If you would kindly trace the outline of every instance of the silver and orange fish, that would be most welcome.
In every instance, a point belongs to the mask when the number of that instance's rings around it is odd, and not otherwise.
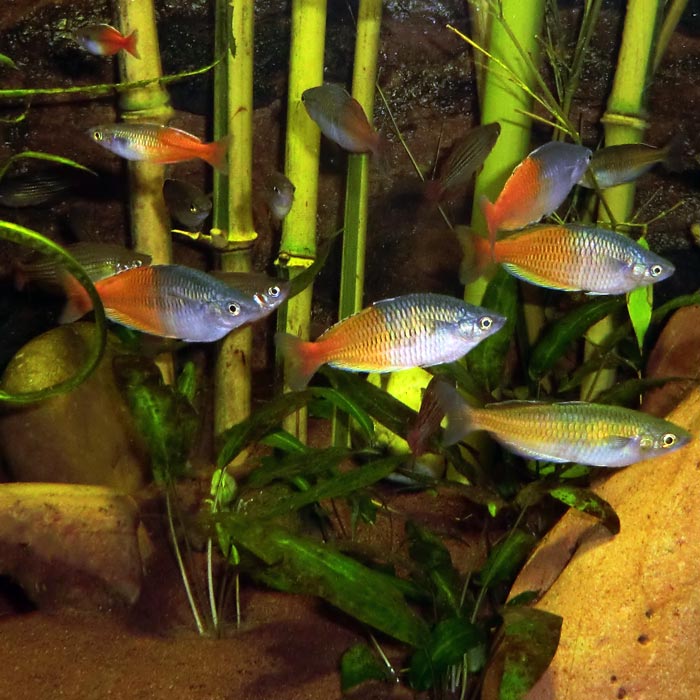
[[[227,156],[229,137],[224,137],[218,141],[206,143],[188,132],[172,127],[149,123],[120,123],[91,127],[86,133],[96,143],[108,150],[128,160],[146,161],[161,164],[171,164],[196,159],[202,159],[221,172],[226,173],[228,169]]]
[[[117,29],[107,24],[97,24],[81,27],[73,32],[74,39],[81,47],[93,55],[110,56],[121,50],[125,50],[137,59],[141,57],[137,48],[138,30],[134,29],[129,35],[125,36]]]
[[[149,265],[152,257],[117,244],[89,242],[81,242],[64,247],[81,264],[93,283],[131,269]],[[45,287],[58,288],[62,287],[65,271],[59,261],[40,255],[33,255],[16,264],[15,281],[17,288],[22,289],[29,281]]]
[[[424,198],[430,202],[436,203],[468,184],[472,177],[481,167],[493,148],[500,134],[501,127],[497,121],[489,124],[480,125],[470,130],[466,136],[455,144],[450,154],[444,163],[437,178],[426,182],[424,188]]]
[[[578,145],[555,142],[550,142],[534,150],[515,168],[505,184],[495,203],[491,203],[486,196],[482,196],[480,203],[486,222],[490,241],[495,241],[497,232],[501,230],[516,230],[536,222],[555,211],[563,202],[584,173],[593,155],[589,149]]]
[[[223,282],[201,271],[178,265],[157,265],[132,269],[96,282],[95,287],[104,305],[107,317],[121,325],[160,337],[180,339],[189,342],[210,342],[218,340],[240,326],[257,320],[269,312],[262,297],[252,296],[235,290]],[[72,276],[68,275],[63,280],[69,301],[60,319],[61,324],[77,320],[93,307],[85,291]]]
[[[587,170],[578,183],[584,187],[594,189],[596,184],[600,190],[633,181],[661,162],[671,171],[681,170],[681,164],[683,141],[681,137],[674,137],[662,149],[644,144],[624,144],[605,147],[594,152]]]
[[[348,371],[381,373],[410,368],[430,366],[457,360],[483,340],[500,329],[505,322],[505,318],[486,309],[470,305],[456,298],[440,294],[421,293],[405,295],[380,301],[339,322],[326,331],[314,342],[306,342],[290,334],[278,333],[275,338],[278,348],[287,361],[289,387],[295,390],[302,389],[321,365],[325,364]]]
[[[582,402],[545,403],[532,401],[509,401],[476,408],[469,406],[454,388],[443,382],[435,388],[439,401],[447,416],[448,424],[444,436],[445,444],[454,444],[473,431],[484,430],[508,450],[522,457],[559,463],[572,462],[601,467],[621,467],[674,451],[690,441],[691,435],[683,428],[665,420],[634,410],[617,406]]]
[[[376,157],[380,155],[381,138],[372,126],[359,102],[350,95],[341,85],[327,83],[320,86],[305,90],[302,94],[301,99],[309,115],[316,123],[323,134],[346,150],[355,153],[365,153],[370,152]]]
[[[583,291],[590,295],[621,294],[664,280],[673,274],[675,269],[672,263],[621,234],[605,229],[573,224],[563,225],[542,224],[521,231],[495,242],[493,249],[483,237],[471,233],[467,227],[455,227],[465,255],[461,271],[463,282],[473,279],[492,262],[499,263],[513,276],[537,286],[566,291]]]

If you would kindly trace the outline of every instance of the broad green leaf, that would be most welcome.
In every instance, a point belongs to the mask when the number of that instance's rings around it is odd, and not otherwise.
[[[273,448],[288,453],[295,453],[299,454],[307,451],[308,447],[292,434],[282,429],[280,429],[270,433],[259,442]]]
[[[275,456],[263,459],[261,466],[254,470],[247,479],[247,486],[253,488],[260,488],[277,479],[291,479],[298,476],[306,477],[319,475],[334,468],[343,460],[352,454],[350,450],[345,448],[331,447],[325,449],[305,448],[303,452],[293,452],[281,457]]]
[[[60,156],[43,152],[31,151],[24,151],[10,157],[0,168],[0,180],[4,177],[11,164],[18,160],[26,158],[51,162],[81,170],[95,176],[98,176],[94,171],[73,160]]]
[[[500,676],[497,680],[498,686],[498,700],[522,700],[548,667],[556,651],[559,641],[562,622],[562,618],[549,612],[527,607],[506,606],[503,610],[503,624],[500,642],[490,662],[491,668],[496,669]]]
[[[0,66],[5,66],[17,70],[17,66],[11,58],[4,54],[0,54]]]
[[[529,367],[529,375],[533,380],[537,380],[544,376],[564,354],[572,343],[582,337],[590,327],[622,306],[622,300],[616,297],[591,301],[575,309],[562,318],[548,326],[546,331],[531,352]]]
[[[198,417],[189,401],[172,387],[164,385],[158,367],[144,358],[137,359],[131,356],[123,356],[115,359],[114,366],[120,380],[119,385],[125,395],[137,428],[148,445],[154,477],[157,482],[167,483],[185,473],[188,458],[198,426]]]
[[[646,285],[638,288],[627,294],[627,308],[637,341],[640,353],[643,351],[643,345],[645,336],[650,324],[653,305],[653,285]],[[650,246],[643,236],[636,241],[641,247],[648,250]]]
[[[458,573],[454,567],[449,553],[440,539],[429,531],[408,520],[405,527],[406,535],[408,540],[410,557],[418,564],[418,572],[429,582],[429,588],[434,594],[438,611],[442,614],[457,614],[460,609],[460,596],[461,586]]]
[[[292,512],[308,505],[328,499],[347,496],[361,489],[371,485],[393,473],[403,460],[403,456],[388,458],[360,466],[342,474],[320,482],[303,492],[287,496],[283,499],[265,508],[261,508],[256,511],[256,516],[260,518],[272,518]],[[333,458],[341,448],[330,448],[327,452],[332,452]]]
[[[511,580],[529,553],[536,541],[535,537],[520,530],[512,530],[506,537],[492,549],[484,566],[479,575],[479,581],[482,587],[489,588],[496,584]]]
[[[191,361],[186,362],[179,375],[177,381],[177,391],[191,403],[194,399],[196,388],[196,369],[195,364]]]
[[[346,651],[341,658],[341,690],[345,692],[357,685],[368,680],[390,680],[390,675],[386,667],[377,657],[374,651],[367,645],[363,643],[358,643]]]
[[[465,356],[466,366],[477,382],[486,391],[490,392],[502,384],[505,360],[514,332],[516,319],[518,314],[518,291],[517,280],[500,267],[497,272],[486,288],[481,305],[506,317],[507,321],[502,329],[480,343]]]
[[[595,517],[613,534],[618,534],[620,530],[620,523],[619,518],[610,504],[595,493],[589,489],[566,485],[550,489],[549,494],[554,498],[571,507]]]
[[[416,651],[411,659],[409,671],[409,683],[416,690],[427,690],[435,685],[441,674],[445,672],[450,666],[460,662],[466,653],[484,642],[484,635],[478,627],[464,619],[456,617],[441,621],[436,625],[426,646]]]
[[[353,617],[399,640],[415,646],[422,646],[430,636],[427,625],[407,604],[402,593],[402,582],[392,576],[375,571],[347,556],[339,553],[329,545],[294,534],[267,521],[262,522],[237,515],[229,515],[224,527],[237,546],[246,550],[260,560],[262,566],[247,565],[257,578],[281,590],[319,596]]]
[[[233,501],[237,493],[237,484],[235,478],[224,469],[216,469],[213,474],[210,485],[210,494],[212,498],[212,509],[217,510],[221,507],[228,507]]]

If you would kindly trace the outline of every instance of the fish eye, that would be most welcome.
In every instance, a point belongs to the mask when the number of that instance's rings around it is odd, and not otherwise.
[[[649,269],[649,272],[652,277],[656,277],[663,273],[663,267],[659,264],[654,264],[656,265],[652,265]]]
[[[236,316],[240,314],[241,310],[241,308],[239,304],[235,303],[231,303],[228,305],[228,309],[229,313],[233,316]]]
[[[493,323],[493,318],[486,316],[479,318],[478,323],[480,330],[488,330],[492,327]]]
[[[271,286],[273,287],[268,288],[267,292],[269,296],[273,298],[277,298],[280,295],[281,291],[280,287],[276,286]]]
[[[103,133],[99,130],[94,130],[92,134],[94,140],[97,141],[102,141],[104,137]]]
[[[662,447],[667,448],[673,446],[677,441],[677,436],[671,433],[667,433],[662,436],[661,441]]]

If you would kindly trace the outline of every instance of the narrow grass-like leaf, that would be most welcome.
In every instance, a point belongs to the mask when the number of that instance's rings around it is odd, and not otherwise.
[[[273,518],[289,513],[311,504],[327,499],[347,496],[361,489],[371,485],[393,473],[403,461],[403,457],[391,457],[366,464],[334,477],[323,481],[303,492],[288,496],[277,503],[257,510],[255,515],[260,518]],[[324,452],[329,452],[330,456],[340,460],[342,453],[342,448],[335,451],[331,447],[329,451],[319,451],[319,457],[325,467],[329,462]]]
[[[346,650],[341,658],[341,690],[345,692],[357,685],[368,680],[376,680],[385,681],[391,678],[385,665],[381,663],[376,654],[367,644],[359,643]]]
[[[503,610],[503,624],[501,641],[490,663],[492,667],[500,671],[497,700],[522,700],[548,667],[557,649],[561,630],[562,618],[546,611],[524,607],[506,606]]]
[[[337,466],[340,462],[351,454],[350,450],[343,448],[331,448],[324,449],[305,448],[303,452],[293,452],[283,457],[264,458],[261,466],[251,473],[247,481],[247,486],[254,488],[260,488],[277,479],[283,479],[290,480],[298,476],[306,477],[322,474]]]
[[[486,562],[479,575],[479,581],[482,587],[488,588],[496,584],[511,580],[529,553],[536,541],[535,537],[521,530],[511,530],[506,538],[496,545],[490,553]]]
[[[549,494],[554,498],[571,507],[595,517],[614,535],[618,534],[620,530],[620,521],[615,511],[609,503],[589,489],[568,485],[550,489]]]
[[[319,387],[312,390],[321,397],[332,403],[334,407],[342,411],[352,419],[370,444],[374,441],[374,424],[371,417],[368,414],[357,402],[346,395],[333,388],[327,388]]]
[[[503,328],[493,335],[487,338],[469,352],[466,358],[466,366],[477,382],[485,390],[490,392],[502,383],[505,360],[513,335],[518,311],[518,288],[516,279],[500,268],[486,288],[481,304],[486,308],[505,316],[507,320]]]
[[[97,177],[97,173],[83,165],[77,162],[67,158],[53,154],[35,151],[24,151],[10,157],[0,168],[0,179],[2,179],[12,163],[22,159],[30,159],[46,161],[74,168],[88,173]]]
[[[287,299],[288,300],[297,295],[309,286],[326,263],[329,254],[333,243],[335,239],[344,229],[339,229],[319,245],[314,262],[302,272],[294,277],[290,281],[290,290]]]
[[[428,580],[425,586],[433,592],[437,609],[442,615],[458,613],[460,608],[460,593],[461,587],[458,573],[454,567],[449,553],[443,543],[436,535],[414,523],[410,521],[405,526],[409,547],[409,553],[414,562],[418,564],[420,575]]]
[[[564,354],[570,345],[576,340],[582,338],[590,327],[622,306],[621,298],[615,297],[591,301],[575,309],[562,318],[550,325],[530,354],[529,375],[533,380],[537,380],[544,376]]]
[[[414,689],[422,691],[427,690],[435,685],[436,680],[446,671],[448,667],[461,661],[463,657],[469,650],[478,646],[484,641],[484,636],[480,629],[463,618],[455,617],[440,622],[436,625],[426,646],[416,651],[411,660],[409,672],[409,682]]]
[[[399,640],[415,646],[421,646],[428,640],[429,632],[426,623],[409,608],[402,594],[400,581],[389,575],[375,571],[347,556],[339,553],[330,546],[291,533],[267,521],[262,522],[237,515],[230,515],[225,526],[228,533],[239,548],[244,548],[262,562],[262,568],[247,564],[257,578],[281,590],[317,595],[359,620]]]

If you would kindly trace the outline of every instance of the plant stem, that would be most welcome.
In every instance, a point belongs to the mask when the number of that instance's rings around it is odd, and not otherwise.
[[[338,316],[342,319],[360,310],[363,305],[369,189],[369,156],[365,154],[349,154],[348,159],[339,308]],[[360,0],[357,22],[357,32],[353,70],[352,96],[359,102],[368,118],[372,120],[380,36],[382,0]],[[346,417],[334,412],[332,431],[334,445],[349,444],[349,422]]]
[[[645,105],[645,93],[651,71],[655,39],[664,0],[629,0],[626,15],[620,51],[612,89],[602,121],[605,127],[605,146],[642,142],[647,127]],[[606,207],[599,207],[599,219],[603,221],[613,218],[617,222],[629,221],[633,208],[636,185],[632,182],[607,189],[604,194]],[[605,317],[588,331],[584,353],[584,361],[595,353],[596,347],[604,343],[614,329],[615,323],[613,317]],[[615,383],[615,370],[602,368],[600,372],[586,377],[581,388],[581,396],[589,400]]]
[[[285,174],[296,187],[294,204],[284,220],[280,250],[276,264],[283,268],[289,277],[295,277],[312,263],[316,253],[316,219],[318,188],[318,169],[320,146],[320,130],[308,115],[301,101],[301,94],[307,89],[323,83],[326,12],[326,0],[311,2],[304,0],[292,0],[292,17],[285,162]],[[309,339],[312,293],[312,285],[288,302],[278,314],[278,328],[305,339]],[[282,426],[305,443],[307,434],[306,411],[303,409],[285,419]]]
[[[235,39],[235,51],[229,50],[226,54],[227,76],[226,85],[227,131],[230,136],[228,190],[224,198],[228,203],[227,226],[227,246],[221,257],[221,269],[225,271],[250,272],[252,267],[251,254],[257,234],[254,228],[252,206],[253,77],[254,29],[254,0],[239,0],[233,4],[231,22],[226,29]],[[229,334],[221,343],[215,373],[215,432],[217,436],[249,416],[251,400],[251,376],[252,332],[249,327]],[[239,464],[247,458],[244,451],[236,460]],[[225,194],[220,180],[217,194]]]
[[[688,4],[688,0],[672,0],[664,18],[663,23],[658,36],[653,61],[652,74],[656,73],[657,70],[679,21]]]

